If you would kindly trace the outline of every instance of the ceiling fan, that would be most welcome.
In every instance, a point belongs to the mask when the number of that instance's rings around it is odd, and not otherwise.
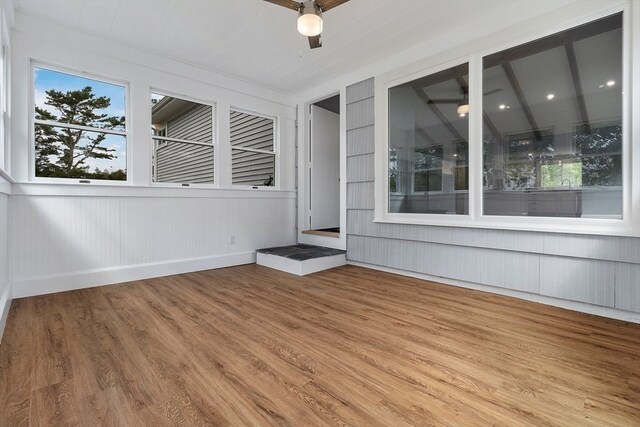
[[[297,24],[298,31],[303,35],[308,37],[311,49],[320,48],[322,44],[320,37],[323,27],[322,14],[350,0],[311,0],[300,2],[292,0],[263,0],[299,12]]]
[[[442,99],[430,99],[428,103],[435,104],[457,104],[456,112],[463,118],[469,111],[468,90],[465,86],[461,88],[462,98]],[[483,93],[483,96],[485,96],[505,90],[501,88],[497,88]]]

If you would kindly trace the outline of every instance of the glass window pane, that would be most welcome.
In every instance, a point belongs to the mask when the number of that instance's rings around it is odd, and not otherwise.
[[[126,180],[126,140],[124,136],[37,124],[35,124],[35,177],[42,177],[118,180]]]
[[[36,119],[53,121],[60,123],[73,124],[99,128],[125,131],[125,87],[114,84],[39,67],[35,67],[35,76],[34,99]]]
[[[154,140],[153,175],[154,182],[175,183],[189,183],[212,184],[214,181],[214,145],[209,145],[161,140]]]
[[[260,153],[251,151],[247,151],[239,149],[232,149],[232,185],[239,185],[262,186],[275,186],[275,154]]]
[[[483,179],[484,215],[622,218],[622,14],[617,14],[564,32],[491,55],[484,58],[483,85],[484,130],[483,141]]]
[[[389,211],[400,213],[419,213],[468,214],[468,129],[467,114],[469,110],[468,97],[468,64],[464,64],[393,87],[389,91]]]
[[[153,134],[155,135],[178,139],[204,143],[213,143],[213,107],[211,106],[169,96],[165,96],[158,94],[152,94],[151,98],[152,102],[151,110],[152,116],[152,124]]]
[[[269,151],[274,151],[274,121],[273,119],[242,112],[231,110],[230,115],[230,140],[233,147],[241,147]]]
[[[153,138],[153,182],[174,183],[214,184],[213,108],[211,105],[203,104],[170,96],[153,93],[151,97],[151,134],[162,139]]]

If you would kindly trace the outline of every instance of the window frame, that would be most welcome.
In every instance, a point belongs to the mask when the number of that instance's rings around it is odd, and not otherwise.
[[[192,183],[162,182],[154,181],[153,167],[154,168],[153,152],[155,140],[161,140],[167,142],[185,142],[200,145],[204,145],[209,146],[209,144],[194,141],[172,138],[164,136],[159,138],[154,136],[149,132],[150,161],[149,162],[149,185],[153,187],[186,188],[196,188],[211,189],[220,188],[220,163],[219,159],[220,151],[219,147],[218,110],[218,106],[216,102],[201,99],[181,94],[176,94],[170,91],[163,90],[150,87],[147,95],[148,105],[147,123],[151,128],[152,122],[152,116],[151,114],[153,105],[151,101],[151,94],[157,94],[212,107],[212,141],[211,145],[213,148],[213,183]]]
[[[280,122],[277,116],[261,113],[248,109],[240,108],[230,105],[229,110],[229,171],[230,187],[233,189],[246,189],[271,191],[280,189],[280,140]],[[232,112],[236,112],[240,113],[249,114],[268,119],[273,120],[273,151],[254,149],[247,149],[243,147],[235,147],[231,144],[230,131],[230,117]],[[239,150],[266,154],[274,156],[274,186],[266,186],[262,185],[258,186],[239,184],[233,184],[233,171],[232,156],[233,150]]]
[[[0,170],[7,174],[10,172],[10,144],[6,142],[10,140],[9,131],[11,126],[7,126],[9,120],[11,84],[10,77],[11,64],[10,35],[6,13],[4,7],[0,12]]]
[[[640,124],[631,122],[631,111],[640,111],[640,101],[638,97],[639,73],[635,71],[640,63],[640,53],[633,54],[640,46],[640,38],[637,33],[632,33],[632,22],[640,22],[640,8],[632,8],[629,3],[620,3],[565,23],[545,26],[542,30],[529,32],[525,35],[511,39],[507,30],[497,33],[503,43],[484,44],[477,48],[462,47],[451,50],[454,54],[442,53],[430,59],[430,64],[439,63],[435,66],[425,66],[427,58],[402,69],[398,68],[375,78],[375,195],[374,222],[528,231],[629,236],[640,236],[640,223],[634,224],[634,216],[640,214],[640,184],[632,185],[633,180],[637,181],[640,165],[640,149],[632,149],[632,136],[640,137]],[[596,218],[580,218],[488,215],[483,214],[483,125],[482,121],[483,105],[483,57],[552,35],[622,12],[622,149],[623,153],[622,164],[622,219]],[[389,185],[388,168],[389,88],[465,63],[469,63],[469,100],[471,108],[468,115],[469,123],[469,215],[389,213]],[[413,70],[409,74],[406,69]]]
[[[131,170],[131,131],[132,127],[130,99],[130,87],[129,82],[108,77],[98,74],[77,69],[72,67],[62,66],[39,60],[31,59],[30,63],[29,113],[29,150],[28,178],[30,182],[41,184],[95,185],[132,185]],[[119,180],[76,178],[36,177],[35,172],[35,124],[73,129],[82,129],[92,132],[105,133],[124,136],[126,144],[126,180]],[[78,77],[85,78],[124,88],[124,101],[125,131],[115,131],[89,127],[37,120],[35,118],[35,72],[36,68],[67,74]]]

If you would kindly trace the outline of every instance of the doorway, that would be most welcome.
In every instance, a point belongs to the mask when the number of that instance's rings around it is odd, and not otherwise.
[[[329,237],[340,237],[340,95],[335,95],[309,105],[308,195],[308,229],[302,232],[306,234],[312,234]]]

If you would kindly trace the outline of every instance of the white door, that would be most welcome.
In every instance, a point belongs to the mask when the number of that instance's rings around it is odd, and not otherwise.
[[[311,147],[310,168],[310,218],[310,229],[319,229],[339,227],[340,223],[340,184],[339,180],[340,174],[340,148],[339,115],[322,108],[311,105],[311,134],[310,143]]]

